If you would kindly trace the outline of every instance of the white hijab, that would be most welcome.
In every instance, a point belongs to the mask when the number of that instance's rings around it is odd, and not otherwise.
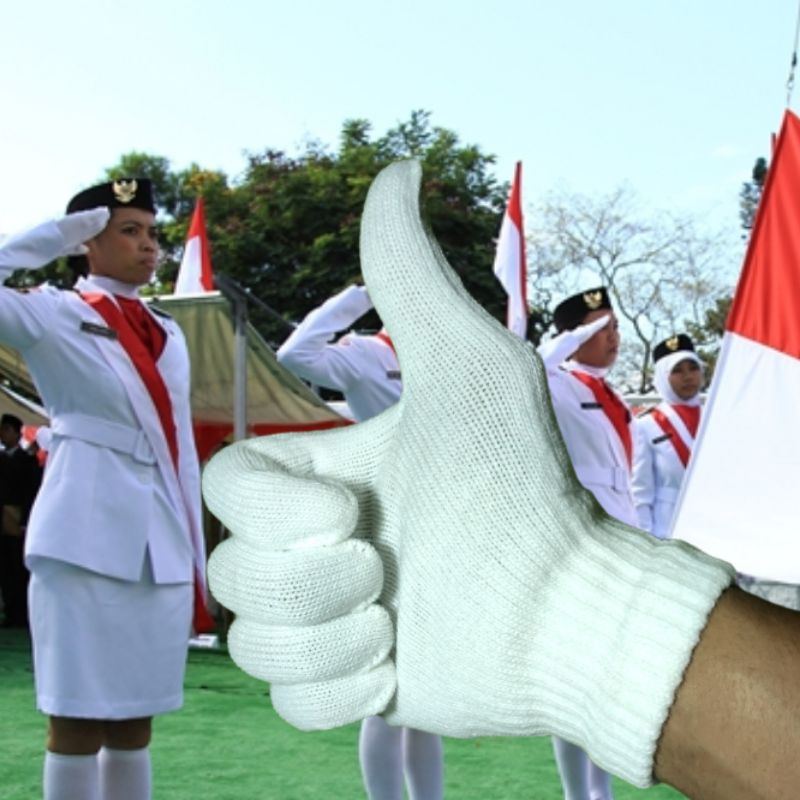
[[[682,361],[687,360],[695,362],[703,373],[704,369],[704,364],[694,351],[682,350],[664,356],[655,363],[654,383],[657,391],[664,401],[671,405],[682,405],[695,406],[700,405],[700,391],[691,398],[687,400],[682,399],[675,393],[670,384],[669,377],[673,368]]]

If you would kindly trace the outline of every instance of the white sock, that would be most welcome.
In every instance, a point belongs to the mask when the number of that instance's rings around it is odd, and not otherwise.
[[[402,728],[391,727],[380,717],[367,717],[362,723],[359,741],[359,757],[364,784],[369,800],[403,800],[404,777],[403,772],[403,753]]]
[[[442,742],[440,736],[410,728],[403,728],[403,745],[404,769],[410,800],[440,800],[443,796],[443,775],[444,771]]]
[[[587,757],[588,763],[589,782],[590,792],[589,796],[591,800],[613,800],[613,794],[611,784],[611,778],[610,774],[595,764]]]
[[[47,751],[45,756],[43,778],[43,800],[99,800],[98,760],[96,755],[67,755]]]
[[[100,752],[98,758],[102,800],[152,800],[152,774],[149,747],[133,750],[122,750],[103,747]]]
[[[564,795],[564,800],[589,800],[589,759],[585,752],[579,747],[557,737],[552,737],[554,752]]]

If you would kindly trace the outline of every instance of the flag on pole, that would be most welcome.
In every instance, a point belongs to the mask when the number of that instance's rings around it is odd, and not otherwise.
[[[494,273],[500,281],[508,296],[507,327],[523,339],[526,337],[528,316],[526,283],[527,277],[524,230],[521,197],[521,185],[522,163],[517,161],[511,192],[499,235],[494,265]]]
[[[739,282],[728,319],[712,388],[673,523],[672,537],[687,540],[709,553],[732,563],[738,571],[763,579],[800,584],[800,507],[797,488],[800,466],[800,189],[800,119],[787,110],[767,177]]]
[[[214,287],[209,246],[206,230],[204,206],[204,201],[201,196],[197,201],[187,235],[187,239],[174,290],[175,295],[212,291]]]

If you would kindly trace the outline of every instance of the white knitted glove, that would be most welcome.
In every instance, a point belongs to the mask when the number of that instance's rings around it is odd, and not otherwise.
[[[610,314],[599,318],[587,324],[579,326],[572,330],[566,330],[551,339],[541,343],[536,350],[547,367],[557,366],[567,359],[579,349],[581,345],[590,339],[596,333],[607,325],[611,318]]]
[[[638,785],[650,784],[656,741],[707,616],[732,576],[731,568],[680,542],[661,542],[608,518],[576,480],[551,408],[544,370],[532,347],[505,330],[469,297],[420,223],[418,207],[420,167],[403,161],[381,172],[369,192],[362,223],[362,266],[370,293],[397,347],[405,384],[399,404],[370,421],[335,431],[254,439],[224,449],[207,467],[203,484],[208,505],[235,535],[214,551],[209,567],[210,586],[218,600],[238,615],[228,639],[232,656],[244,670],[272,682],[272,702],[280,714],[299,728],[323,728],[347,723],[384,710],[387,721],[450,736],[556,734],[585,748],[596,763]]]
[[[60,256],[85,254],[84,243],[98,234],[107,224],[110,214],[109,209],[104,206],[94,209],[72,213],[57,220],[52,220],[8,237],[0,242],[0,270],[35,269],[43,266]]]

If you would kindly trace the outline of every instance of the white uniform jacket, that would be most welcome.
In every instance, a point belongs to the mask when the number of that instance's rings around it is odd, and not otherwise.
[[[557,420],[578,479],[595,497],[609,515],[634,526],[638,526],[631,491],[631,473],[625,449],[615,428],[597,402],[591,390],[570,373],[574,369],[590,372],[590,369],[570,361],[560,365],[547,367],[548,384]]]
[[[45,286],[25,293],[0,286],[0,340],[22,352],[51,421],[52,441],[43,483],[30,517],[26,545],[27,562],[46,556],[116,578],[134,581],[139,580],[147,551],[150,555],[154,579],[159,583],[191,582],[196,573],[202,583],[205,563],[201,521],[199,468],[193,439],[189,400],[190,380],[188,356],[184,338],[177,324],[169,318],[155,317],[167,335],[157,366],[169,394],[178,439],[179,468],[176,474],[155,406],[134,365],[102,317],[75,292]],[[82,291],[107,293],[106,288],[116,282],[91,278],[77,284]]]
[[[634,457],[632,490],[640,527],[663,539],[669,537],[673,515],[685,472],[685,468],[670,435],[663,430],[651,413],[646,413],[636,419],[636,435]],[[694,443],[694,438],[680,418],[668,403],[663,402],[657,407],[667,418],[690,454]]]
[[[335,334],[349,327],[373,306],[364,287],[351,286],[328,300],[308,315],[278,350],[277,357],[280,363],[295,374],[313,384],[342,392],[357,422],[371,418],[397,402],[402,390],[398,361],[390,343],[376,336],[347,335],[334,344],[328,344]]]

